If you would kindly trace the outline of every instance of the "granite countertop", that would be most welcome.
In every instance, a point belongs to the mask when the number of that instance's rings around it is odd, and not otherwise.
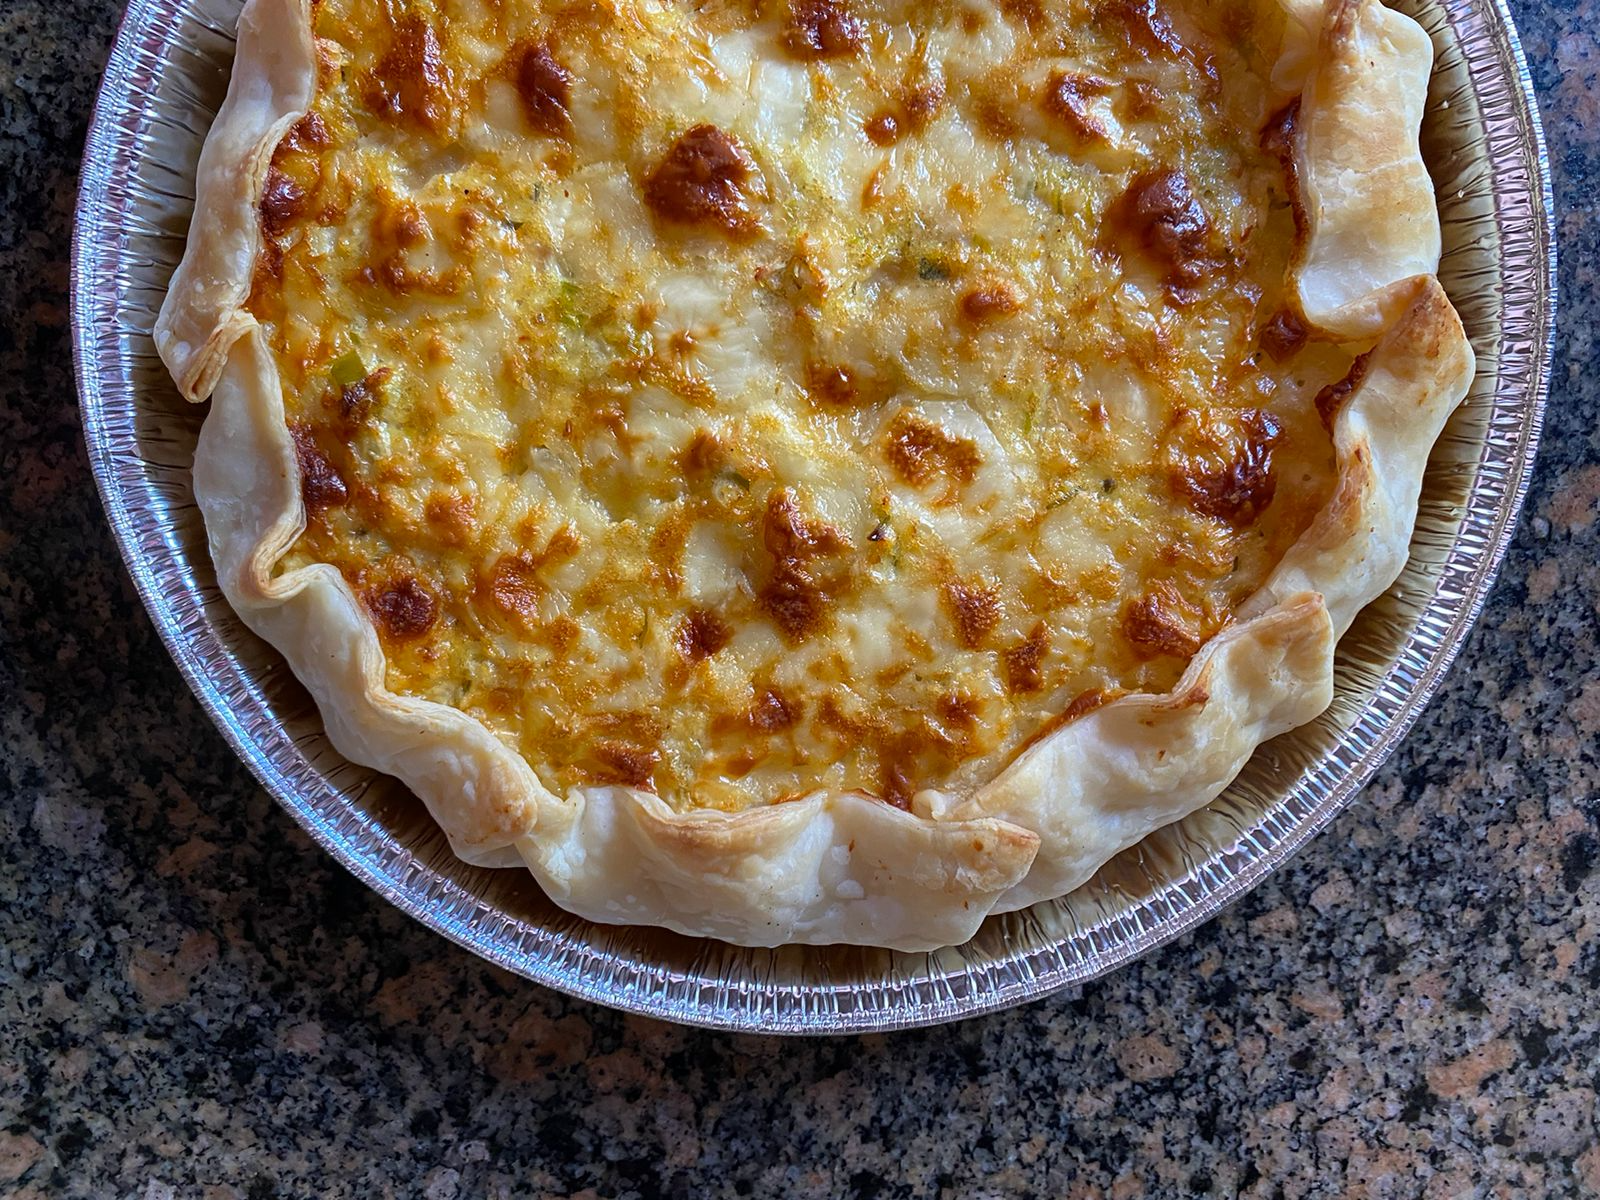
[[[81,446],[69,352],[67,261],[77,162],[99,73],[121,9],[116,0],[10,0],[0,8],[0,895],[0,1193],[33,1197],[483,1196],[1132,1197],[1149,1195],[1458,1196],[1600,1194],[1600,667],[1600,371],[1593,370],[1600,165],[1600,11],[1591,0],[1528,0],[1515,6],[1544,110],[1555,174],[1564,304],[1545,443],[1524,519],[1488,610],[1446,684],[1401,751],[1354,806],[1283,871],[1210,925],[1079,993],[934,1031],[807,1043],[690,1031],[573,1002],[486,965],[390,909],[315,847],[254,783],[191,698],[142,613],[105,527]]]

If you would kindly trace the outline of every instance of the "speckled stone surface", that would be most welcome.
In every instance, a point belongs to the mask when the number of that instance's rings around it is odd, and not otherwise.
[[[1095,1197],[1178,1196],[1564,1196],[1600,1193],[1600,387],[1593,365],[1600,168],[1600,10],[1592,0],[1517,5],[1553,148],[1565,301],[1545,447],[1525,518],[1490,608],[1438,698],[1396,758],[1348,813],[1269,883],[1202,930],[1076,995],[940,1030],[816,1043],[694,1033],[572,1002],[488,967],[389,909],[311,844],[236,762],[185,689],[136,602],[105,529],[80,444],[69,355],[67,257],[77,159],[96,83],[121,7],[112,0],[5,0],[0,23],[0,1193],[36,1197],[510,1196]]]

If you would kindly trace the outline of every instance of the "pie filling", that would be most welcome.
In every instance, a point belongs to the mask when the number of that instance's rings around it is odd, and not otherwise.
[[[610,783],[653,790],[674,807],[740,810],[827,789],[861,791],[905,807],[918,789],[968,790],[989,780],[1032,739],[1124,692],[1167,690],[1327,501],[1335,474],[1329,424],[1357,351],[1310,337],[1284,292],[1297,237],[1292,154],[1293,100],[1269,84],[1282,24],[1250,3],[1185,0],[599,0],[505,5],[485,0],[324,0],[314,7],[320,69],[315,104],[276,147],[260,207],[264,240],[249,305],[274,351],[301,473],[308,525],[279,568],[332,563],[367,607],[385,648],[390,689],[467,711],[519,751],[551,790]]]

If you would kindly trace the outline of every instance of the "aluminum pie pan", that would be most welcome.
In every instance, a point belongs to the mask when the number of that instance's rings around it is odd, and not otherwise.
[[[1504,0],[1401,0],[1432,34],[1438,54],[1422,145],[1439,190],[1445,249],[1439,276],[1461,313],[1479,358],[1479,377],[1430,458],[1409,565],[1396,586],[1366,611],[1338,647],[1335,704],[1316,722],[1265,744],[1217,802],[1119,856],[1073,895],[989,920],[968,944],[921,955],[854,947],[741,948],[652,929],[591,925],[553,906],[525,872],[478,869],[456,860],[420,803],[397,781],[346,761],[328,744],[315,708],[276,653],[243,628],[218,591],[188,477],[203,410],[180,400],[148,336],[187,231],[198,148],[225,91],[240,0],[132,0],[113,48],[86,142],[73,247],[71,316],[86,445],[108,517],[142,601],[195,695],[246,764],[306,831],[369,887],[425,924],[503,968],[577,997],[666,1020],[718,1028],[783,1033],[840,1033],[931,1025],[1024,1003],[1103,974],[1196,926],[1261,881],[1348,804],[1416,720],[1470,631],[1504,554],[1525,494],[1542,420],[1554,330],[1555,256],[1548,162],[1528,71]]]

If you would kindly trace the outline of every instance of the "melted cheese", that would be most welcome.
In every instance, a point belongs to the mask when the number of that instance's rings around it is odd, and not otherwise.
[[[980,785],[1044,728],[1122,691],[1166,689],[1327,500],[1333,451],[1312,399],[1350,366],[1349,352],[1284,335],[1283,282],[1295,235],[1284,171],[1257,139],[1286,101],[1263,77],[1280,35],[1247,5],[958,0],[600,0],[506,5],[487,0],[322,0],[315,17],[323,64],[315,107],[278,148],[262,205],[266,242],[251,303],[276,352],[302,470],[309,524],[283,565],[333,562],[367,603],[385,643],[390,688],[465,709],[519,750],[552,789],[609,782],[652,788],[678,807],[748,808],[829,786],[905,801],[918,788]]]

